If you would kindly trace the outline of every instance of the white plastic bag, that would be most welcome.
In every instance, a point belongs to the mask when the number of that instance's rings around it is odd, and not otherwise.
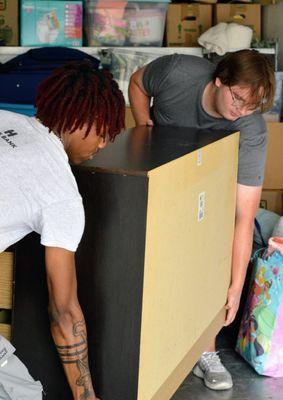
[[[10,342],[0,335],[0,400],[42,400],[42,386],[40,382],[36,381],[32,378],[24,364],[14,355],[15,349]]]

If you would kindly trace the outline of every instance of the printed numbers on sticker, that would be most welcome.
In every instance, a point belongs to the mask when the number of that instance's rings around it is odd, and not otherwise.
[[[201,192],[200,194],[199,192],[198,203],[198,220],[199,222],[204,219],[205,211],[205,192]]]
[[[203,154],[202,156],[202,151],[200,148],[197,152],[197,166],[201,166],[202,164]]]

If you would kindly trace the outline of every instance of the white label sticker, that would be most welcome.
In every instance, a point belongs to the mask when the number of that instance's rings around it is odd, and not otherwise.
[[[202,151],[200,148],[197,152],[197,166],[203,165],[202,164]]]
[[[198,220],[199,222],[204,219],[205,211],[205,192],[201,192],[200,194],[199,192],[198,203]]]

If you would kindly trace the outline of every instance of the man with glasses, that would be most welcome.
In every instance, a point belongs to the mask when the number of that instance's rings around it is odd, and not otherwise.
[[[205,59],[193,56],[176,54],[159,58],[132,74],[129,90],[129,96],[133,114],[137,125],[161,125],[183,127],[192,127],[203,129],[240,130],[239,162],[234,240],[233,244],[231,284],[228,291],[226,307],[227,311],[225,326],[229,325],[234,319],[238,309],[252,247],[254,219],[260,201],[265,165],[267,136],[266,125],[261,114],[270,108],[273,102],[275,83],[274,72],[265,56],[253,50],[243,50],[228,54],[215,66]],[[194,369],[194,374],[203,379],[206,386],[214,390],[230,389],[233,385],[231,375],[222,364],[215,347],[215,339],[202,355]],[[153,98],[153,106],[150,110],[151,98]]]

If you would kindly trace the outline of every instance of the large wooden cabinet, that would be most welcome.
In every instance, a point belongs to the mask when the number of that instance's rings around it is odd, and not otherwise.
[[[151,129],[144,127],[126,131],[92,160],[73,170],[84,201],[86,220],[85,232],[77,253],[77,267],[79,298],[84,311],[88,329],[90,365],[98,396],[105,400],[164,400],[169,399],[190,370],[207,343],[222,326],[225,312],[224,307],[229,280],[234,222],[238,147],[238,133],[199,131],[192,129],[160,128]],[[43,250],[39,244],[39,238],[33,233],[16,245],[16,278],[13,320],[13,341],[19,357],[25,362],[33,376],[42,381],[46,394],[46,400],[66,400],[71,398],[49,330]]]

